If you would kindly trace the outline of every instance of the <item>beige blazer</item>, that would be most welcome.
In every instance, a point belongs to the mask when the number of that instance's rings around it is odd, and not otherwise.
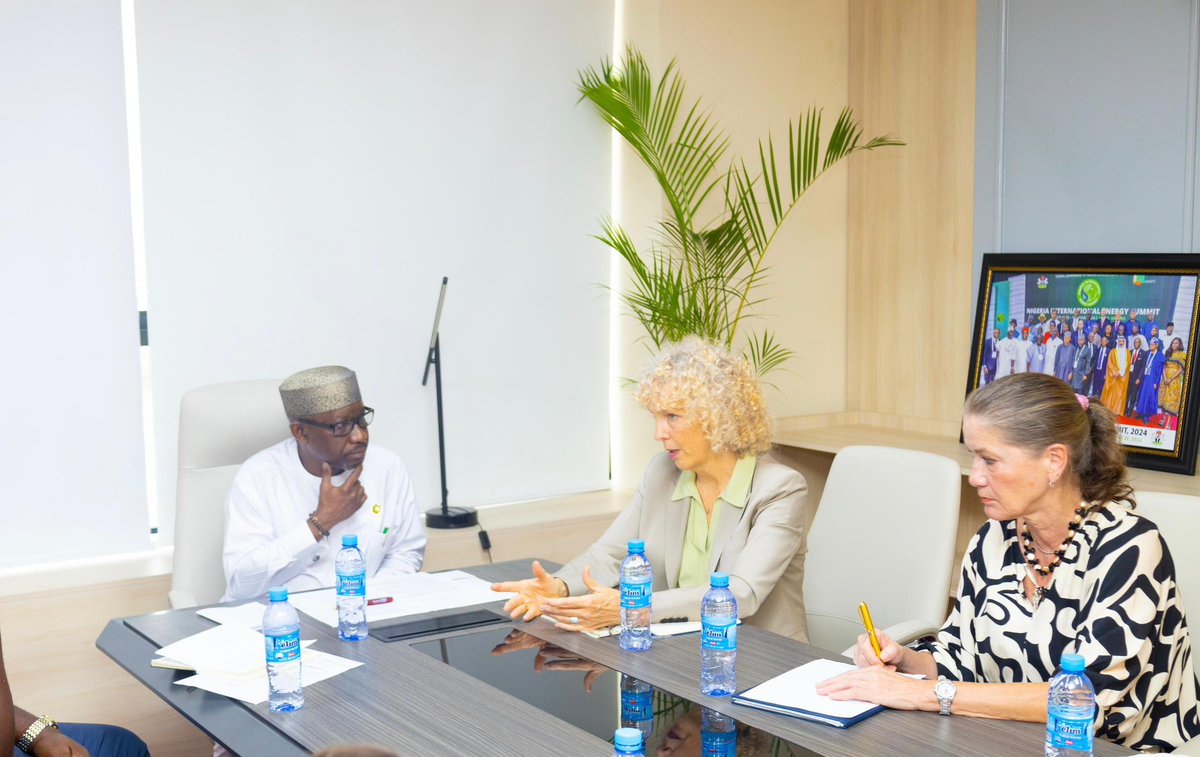
[[[807,485],[803,475],[765,455],[759,455],[745,508],[740,510],[718,499],[721,510],[712,540],[711,570],[730,574],[730,588],[737,599],[740,618],[749,624],[807,642],[806,618],[803,600],[804,562],[806,552],[805,511]],[[647,556],[653,565],[653,619],[699,619],[699,605],[707,587],[678,588],[678,579],[690,500],[671,501],[680,472],[664,452],[650,462],[633,499],[594,545],[555,574],[566,582],[572,595],[587,593],[580,574],[586,565],[598,584],[615,587],[619,582],[619,564],[626,555],[628,539],[645,539]]]

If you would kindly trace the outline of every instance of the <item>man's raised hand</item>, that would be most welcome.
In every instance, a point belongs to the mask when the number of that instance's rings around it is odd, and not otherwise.
[[[362,465],[356,466],[344,482],[339,486],[332,483],[332,469],[328,463],[322,463],[322,476],[318,503],[314,518],[327,530],[350,517],[366,502],[367,495],[359,480],[362,472]]]

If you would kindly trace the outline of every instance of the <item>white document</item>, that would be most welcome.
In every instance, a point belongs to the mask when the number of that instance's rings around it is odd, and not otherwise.
[[[151,660],[151,667],[187,671],[194,671],[197,669],[189,664],[167,657],[159,656]],[[304,649],[315,643],[315,639],[302,640],[299,645]],[[263,640],[260,634],[259,641]]]
[[[701,630],[703,624],[699,621],[687,621],[683,622],[652,623],[650,627],[651,633],[653,637],[664,637],[697,632]],[[619,635],[619,625],[615,631]],[[742,622],[738,620],[739,625]]]
[[[262,633],[241,626],[233,625],[218,625],[183,639],[158,650],[159,657],[151,661],[151,666],[183,670],[235,673],[257,670],[265,666],[265,643]],[[316,641],[312,639],[300,641],[301,647],[308,647]]]
[[[700,632],[702,625],[701,621],[678,621],[672,622],[651,623],[650,630],[653,637],[658,638]],[[621,627],[618,625],[606,630],[584,632],[593,638],[602,638],[608,636],[619,636]],[[739,618],[738,622],[739,626],[742,622]]]
[[[253,670],[265,666],[265,648],[262,634],[245,627],[230,625],[218,625],[183,639],[160,649],[157,654],[189,669],[203,671],[240,672]]]
[[[261,660],[256,670],[237,673],[207,671],[173,682],[178,685],[194,687],[253,704],[258,704],[267,701],[269,693],[265,664]],[[364,663],[313,650],[306,650],[301,657],[301,676],[302,686],[306,687],[359,666]]]
[[[504,600],[513,594],[492,592],[490,583],[461,571],[449,571],[435,574],[421,573],[403,575],[380,580],[368,580],[366,617],[369,623],[407,616]],[[333,628],[337,628],[336,590],[331,588],[290,595],[289,600],[296,609],[315,620]]]
[[[797,667],[748,690],[739,693],[734,700],[738,704],[740,699],[750,699],[763,704],[775,705],[788,710],[801,710],[814,715],[821,715],[840,720],[851,719],[877,707],[875,704],[858,700],[834,700],[827,696],[817,694],[816,685],[820,682],[854,669],[855,665],[832,660],[818,659]],[[918,679],[923,676],[910,676]]]
[[[196,610],[197,614],[220,624],[229,624],[243,626],[255,630],[260,630],[266,606],[258,602],[251,602],[230,607],[213,607]]]

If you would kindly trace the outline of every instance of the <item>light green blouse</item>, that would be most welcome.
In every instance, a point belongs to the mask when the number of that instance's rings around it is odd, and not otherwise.
[[[714,505],[711,523],[708,522],[697,485],[695,473],[691,471],[682,471],[672,496],[672,501],[691,499],[687,525],[684,537],[678,584],[680,588],[707,586],[710,580],[710,562],[712,549],[711,536],[716,527],[721,508]],[[740,458],[736,464],[729,482],[718,499],[735,508],[745,509],[757,459],[756,455],[748,455]]]

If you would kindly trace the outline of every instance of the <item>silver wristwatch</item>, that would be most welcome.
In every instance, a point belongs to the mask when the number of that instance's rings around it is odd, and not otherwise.
[[[939,702],[941,715],[950,715],[952,702],[956,694],[956,688],[953,682],[948,679],[944,676],[940,676],[936,685],[935,684],[934,692]]]

